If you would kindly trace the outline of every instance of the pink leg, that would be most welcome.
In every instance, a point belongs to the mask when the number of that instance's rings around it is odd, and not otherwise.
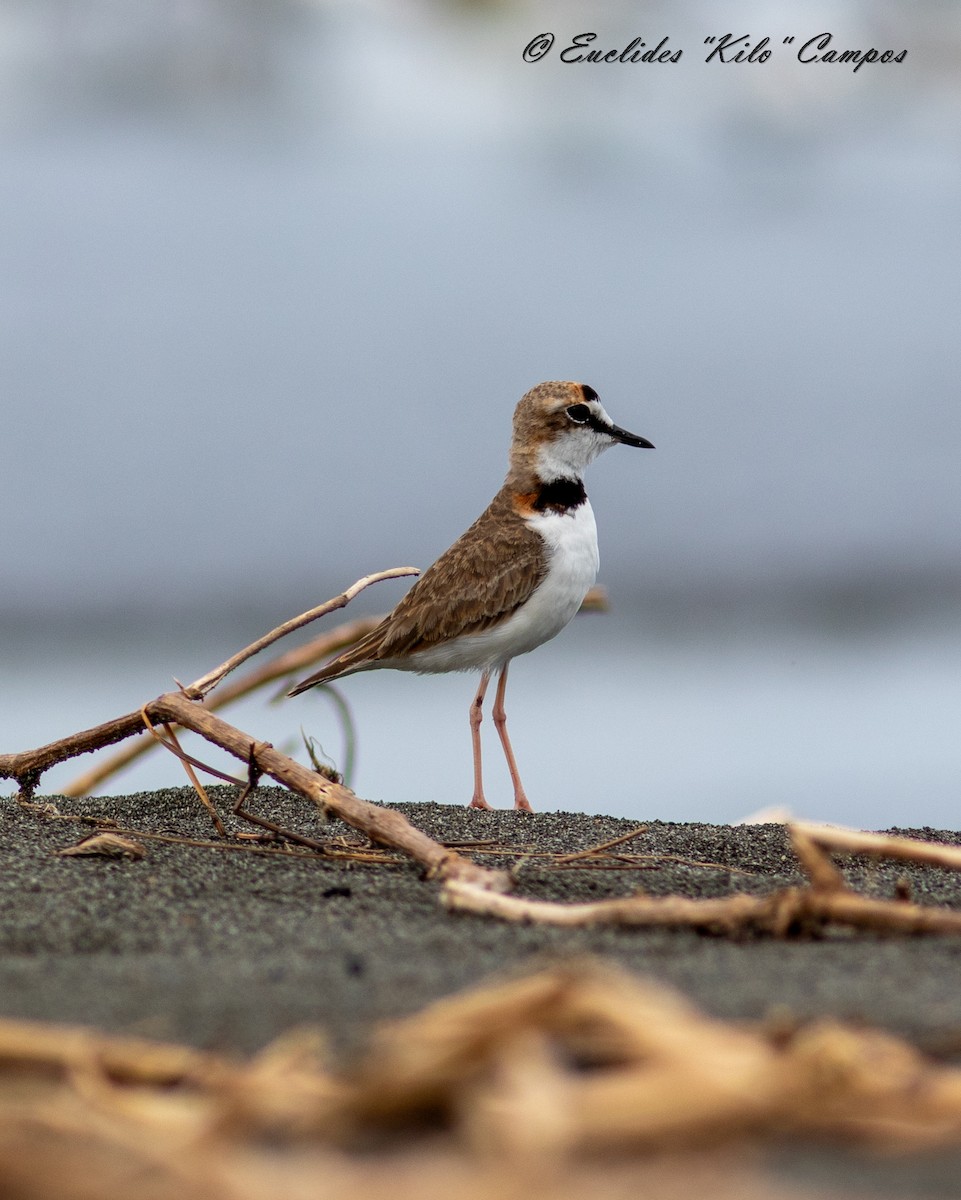
[[[521,782],[511,744],[507,733],[504,701],[509,663],[500,672],[492,716],[500,738],[514,788],[514,809],[524,811],[533,811]]]
[[[474,791],[469,807],[484,809],[491,809],[483,794],[480,730],[483,715],[482,710],[484,700],[490,677],[490,671],[485,671],[482,675],[478,689],[470,708],[470,720],[473,755],[474,783]]]

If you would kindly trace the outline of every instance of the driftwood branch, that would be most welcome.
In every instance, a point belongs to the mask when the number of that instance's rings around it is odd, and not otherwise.
[[[220,711],[235,701],[273,683],[304,673],[330,657],[353,645],[378,625],[383,618],[382,614],[345,622],[302,646],[285,652],[239,678],[206,695],[203,704],[212,711]],[[137,738],[72,780],[61,789],[63,795],[81,797],[91,793],[105,781],[156,747],[156,741]],[[580,613],[607,612],[609,605],[604,587],[596,586],[590,589],[581,606]]]
[[[264,743],[221,720],[190,695],[203,696],[234,666],[284,634],[344,605],[360,591],[375,581],[414,573],[413,568],[398,568],[364,578],[333,600],[281,626],[186,689],[161,696],[131,714],[31,751],[0,756],[0,777],[17,779],[23,796],[29,797],[44,770],[55,764],[164,724],[191,730],[245,762],[250,778],[265,774],[315,803],[323,810],[366,834],[371,841],[400,851],[421,864],[437,879],[466,878],[480,887],[507,887],[507,877],[502,873],[478,866],[415,829],[400,813],[365,802],[346,787],[326,779]]]
[[[363,578],[336,598],[278,627],[192,684],[149,702],[140,710],[34,750],[0,756],[0,778],[16,778],[27,800],[45,769],[57,763],[164,725],[170,740],[163,742],[189,765],[193,761],[179,749],[173,730],[179,725],[227,751],[245,764],[250,784],[240,801],[264,774],[365,834],[372,842],[401,852],[424,866],[430,876],[444,882],[443,898],[448,907],[513,921],[533,921],[566,926],[613,924],[636,927],[684,926],[717,932],[756,930],[780,936],[837,922],[854,928],[909,933],[932,932],[961,933],[961,913],[907,902],[862,896],[851,890],[829,857],[829,851],[865,854],[961,870],[961,849],[798,821],[787,827],[794,847],[810,886],[783,888],[766,896],[740,894],[714,899],[639,896],[581,904],[563,904],[504,895],[510,883],[506,874],[479,866],[418,831],[398,812],[370,804],[339,783],[326,778],[215,716],[206,697],[231,670],[287,633],[345,605],[373,582],[416,573],[413,568],[397,568]],[[295,669],[309,647],[268,664],[258,675],[258,683]],[[640,835],[641,828],[587,852],[566,857],[571,863]],[[256,685],[244,680],[234,688],[234,695]],[[346,637],[342,628],[328,637]]]
[[[14,779],[18,784],[23,797],[30,798],[44,772],[57,764],[146,732],[139,709],[89,729],[81,731],[35,749],[12,754],[0,754],[0,778]]]
[[[202,704],[211,711],[219,711],[235,701],[277,681],[308,670],[318,663],[354,644],[369,632],[383,619],[381,615],[359,618],[342,624],[300,647],[290,650],[206,696]],[[137,738],[69,782],[61,791],[66,796],[79,797],[89,794],[103,782],[154,748],[157,744],[152,740]]]
[[[373,842],[400,851],[425,867],[430,877],[441,880],[463,878],[482,888],[504,888],[509,884],[505,874],[475,864],[441,845],[412,826],[401,813],[368,803],[342,785],[330,781],[278,751],[271,744],[261,742],[224,721],[181,693],[167,693],[148,703],[136,716],[140,730],[144,730],[144,716],[155,725],[169,723],[194,732],[317,805],[321,809],[363,833]],[[37,757],[46,749],[52,752],[40,763],[43,768],[72,755],[63,752],[62,743],[56,743],[51,747],[28,753]],[[77,735],[69,741],[75,754],[91,748],[86,741],[76,742],[84,735]],[[21,771],[24,756],[4,756],[8,759],[20,759],[14,766]],[[129,736],[136,728],[124,717]]]
[[[45,770],[80,755],[101,749],[145,732],[140,709],[35,749],[15,754],[0,754],[0,778],[15,779],[25,799],[31,796]],[[344,606],[361,591],[376,582],[418,573],[415,568],[402,566],[364,577],[338,596],[276,628],[182,691],[195,699],[206,696],[226,674],[280,637]],[[333,652],[357,639],[356,629],[344,626],[307,647],[291,652],[268,666],[269,678],[273,680],[300,668],[302,655],[311,661],[327,652]],[[226,689],[221,704],[245,694],[264,682],[264,676],[242,682],[229,696]],[[85,776],[74,783],[71,795],[81,795],[102,778],[103,773],[90,773],[98,776],[92,785]],[[139,753],[153,745],[152,741],[145,741]]]
[[[961,912],[895,900],[864,896],[849,889],[843,877],[825,853],[825,848],[961,869],[961,850],[902,837],[843,829],[801,821],[787,826],[792,845],[811,886],[783,888],[762,897],[743,893],[720,898],[694,899],[678,896],[657,897],[637,896],[583,903],[562,903],[480,891],[468,881],[454,878],[445,884],[441,897],[449,910],[475,913],[515,922],[533,922],[566,927],[613,925],[638,928],[687,927],[713,933],[759,932],[782,937],[792,932],[812,931],[832,923],[867,931],[883,931],[907,934],[934,933],[961,933]]]
[[[180,750],[172,730],[176,727],[191,730],[245,762],[250,780],[266,774],[365,834],[371,841],[401,852],[423,865],[431,876],[441,879],[467,879],[480,889],[508,887],[507,875],[477,865],[418,831],[400,813],[369,804],[342,785],[326,779],[276,750],[214,716],[213,709],[268,682],[281,678],[356,640],[373,622],[353,622],[271,662],[255,674],[222,691],[215,702],[209,693],[235,668],[288,633],[348,604],[355,596],[375,582],[416,574],[416,568],[401,567],[366,576],[335,598],[277,627],[190,685],[149,702],[139,710],[33,750],[0,756],[0,777],[18,781],[22,799],[29,800],[44,771],[61,762],[139,735],[164,724],[172,741],[159,740],[181,758],[189,769],[193,760]],[[72,785],[74,795],[85,792],[103,773],[92,772]],[[584,601],[586,610],[606,608],[606,598],[599,588]],[[155,742],[146,740],[123,754],[125,762]],[[207,800],[220,831],[223,825]]]
[[[451,911],[469,912],[519,923],[539,923],[570,928],[609,925],[637,928],[685,927],[716,934],[752,932],[783,936],[793,932],[816,929],[832,922],[858,929],[904,933],[961,933],[961,912],[863,896],[850,890],[827,892],[812,888],[786,888],[761,897],[742,893],[720,898],[698,899],[676,896],[658,897],[638,896],[584,903],[566,903],[532,900],[517,896],[482,892],[466,880],[447,881],[441,897]]]
[[[788,826],[795,841],[798,833],[823,849],[916,863],[952,870],[961,870],[961,848],[900,836],[862,831],[819,823],[793,820]]]
[[[468,879],[481,888],[502,888],[507,886],[506,876],[499,872],[476,865],[417,830],[398,811],[379,807],[359,798],[347,788],[323,777],[280,752],[268,743],[260,742],[178,693],[168,693],[145,705],[145,711],[155,723],[168,722],[193,731],[255,769],[310,800],[322,810],[366,834],[374,842],[403,852],[426,868],[430,876],[443,880],[457,878]]]
[[[331,612],[343,608],[361,592],[374,583],[419,574],[419,569],[412,567],[398,567],[372,574],[360,579],[338,596],[302,614],[283,623],[260,638],[190,685],[183,689],[185,695],[192,700],[202,699],[230,673],[244,662],[278,640]]]

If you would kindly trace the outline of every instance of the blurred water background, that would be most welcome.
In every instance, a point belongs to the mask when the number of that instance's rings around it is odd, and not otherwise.
[[[923,824],[959,828],[961,780],[961,404],[961,7],[932,0],[814,3],[606,3],[274,0],[1,0],[0,10],[0,752],[25,749],[128,711],[374,569],[429,562],[475,517],[502,481],[512,407],[526,388],[547,377],[589,381],[617,422],[654,440],[656,453],[611,450],[589,475],[611,613],[579,617],[563,636],[513,667],[507,705],[520,765],[534,805],[652,818],[732,820],[766,805],[869,827]],[[359,729],[358,793],[376,799],[466,801],[471,780],[467,712],[475,680],[379,673],[344,681]],[[256,736],[293,748],[301,725],[342,761],[341,728],[329,699],[313,695],[278,705],[251,700],[226,715]],[[589,30],[604,50],[669,37],[677,64],[562,64],[558,49]],[[828,30],[838,48],[908,49],[904,63],[798,64],[795,46]],[[771,37],[766,64],[705,63],[707,35]],[[117,792],[182,782],[176,762],[157,755],[109,784]],[[488,725],[489,797],[509,803],[507,776]],[[365,594],[356,612],[386,610],[403,592],[395,582]],[[548,29],[558,40],[544,61],[524,63],[523,46]],[[89,763],[81,759],[44,777],[53,792]]]

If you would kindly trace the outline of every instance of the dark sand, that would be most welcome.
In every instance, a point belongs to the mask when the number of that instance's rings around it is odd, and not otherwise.
[[[780,1009],[800,1018],[829,1014],[887,1028],[938,1054],[961,1050],[961,937],[879,937],[838,931],[816,940],[724,939],[684,931],[568,930],[516,925],[442,910],[437,889],[414,864],[382,866],[145,842],[149,854],[141,861],[57,857],[56,852],[81,840],[90,827],[28,811],[7,799],[0,810],[0,1014],[86,1024],[224,1050],[253,1051],[293,1025],[322,1025],[345,1056],[361,1045],[373,1022],[415,1011],[432,1000],[504,971],[531,967],[559,956],[595,954],[679,988],[710,1014],[755,1019]],[[654,895],[720,896],[736,890],[767,891],[802,878],[778,825],[727,827],[653,822],[629,849],[716,864],[698,867],[661,859],[642,870],[552,870],[528,859],[519,890],[531,896],[574,901],[628,894],[639,887]],[[426,804],[399,806],[414,823],[441,841],[488,839],[545,850],[574,852],[624,834],[638,822],[565,813],[514,814]],[[847,1181],[867,1195],[961,1195],[961,1157],[949,1154],[899,1172],[837,1157],[786,1156],[785,1169],[806,1183]],[[63,815],[102,815],[134,829],[213,839],[209,818],[189,788],[83,801],[48,796]],[[853,861],[844,870],[860,889],[890,897],[899,878],[908,879],[915,899],[961,908],[961,873]],[[257,812],[321,840],[359,836],[275,788],[257,793]],[[925,830],[914,833],[959,845],[961,835]],[[223,813],[229,813],[233,789],[214,789]]]
[[[877,937],[839,931],[819,940],[723,939],[682,931],[562,930],[446,913],[437,902],[437,889],[414,864],[378,866],[146,842],[148,856],[140,861],[56,857],[56,852],[81,840],[90,827],[26,812],[8,799],[0,817],[0,1014],[94,1024],[108,1030],[139,1031],[215,1049],[255,1050],[293,1024],[321,1022],[341,1048],[355,1046],[373,1021],[414,1011],[433,999],[534,959],[592,952],[679,987],[707,1011],[725,1017],[760,1017],[778,1007],[802,1018],[826,1013],[886,1027],[932,1049],[961,1034],[961,937]],[[705,869],[662,860],[643,870],[548,870],[531,858],[522,871],[522,892],[557,900],[587,900],[633,892],[715,897],[736,890],[765,891],[801,879],[780,826],[715,826],[654,823],[628,849],[720,864]],[[627,820],[560,813],[475,812],[459,806],[401,805],[409,819],[440,841],[496,839],[499,843],[565,852],[587,848],[637,827]],[[210,820],[189,788],[83,801],[49,797],[63,814],[106,816],[135,829],[214,839]],[[846,870],[860,888],[891,896],[897,877],[909,878],[915,898],[961,908],[961,873],[863,864]],[[258,792],[257,812],[321,840],[356,834],[275,788]],[[233,790],[211,789],[226,816]],[[923,835],[961,844],[961,835],[923,830]]]

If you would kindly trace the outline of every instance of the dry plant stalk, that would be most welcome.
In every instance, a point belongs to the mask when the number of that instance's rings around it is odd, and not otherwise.
[[[386,570],[364,577],[353,584],[339,596],[285,622],[257,640],[187,687],[182,690],[188,699],[201,700],[230,673],[244,662],[278,640],[331,612],[344,607],[364,589],[376,582],[419,574],[419,569],[412,567],[401,567]]]
[[[228,685],[218,688],[215,696],[206,688],[203,703],[212,711],[219,711],[236,701],[279,681],[304,673],[326,659],[352,646],[381,622],[383,614],[345,622],[302,646],[280,655]],[[62,788],[62,794],[77,798],[88,795],[103,783],[147,753],[157,748],[153,740],[139,739],[128,744],[85,772],[77,776]],[[579,612],[607,612],[609,607],[606,589],[595,584],[584,598]],[[330,610],[330,602],[287,624],[295,627]],[[398,568],[395,575],[412,572],[414,568]],[[375,578],[394,577],[389,571]],[[270,643],[262,640],[261,650]],[[244,652],[244,661],[251,655]]]
[[[324,778],[262,742],[222,721],[190,695],[200,696],[250,653],[250,647],[180,692],[165,694],[145,705],[138,712],[28,752],[0,755],[0,778],[15,778],[21,787],[21,797],[28,801],[44,770],[60,762],[143,731],[145,726],[165,724],[191,730],[244,762],[252,784],[264,774],[316,804],[323,811],[344,821],[378,844],[397,849],[425,867],[432,878],[468,878],[480,887],[507,888],[507,876],[474,864],[413,827],[400,813],[367,803],[344,786]],[[294,628],[344,605],[364,588],[380,580],[413,573],[414,568],[397,568],[364,577],[336,598],[271,632],[253,645],[260,648]]]
[[[288,1034],[247,1062],[182,1047],[28,1022],[0,1021],[0,1194],[39,1199],[158,1200],[272,1200],[276,1195],[378,1195],[401,1162],[420,1152],[419,1162],[458,1162],[480,1186],[466,1195],[491,1200],[514,1178],[516,1195],[567,1196],[560,1183],[589,1164],[594,1176],[613,1165],[676,1152],[820,1135],[890,1152],[961,1146],[961,1070],[936,1064],[896,1037],[820,1019],[791,1032],[707,1018],[676,992],[590,961],[489,985],[441,1001],[376,1033],[358,1067],[338,1073],[325,1062],[323,1038],[309,1031]],[[451,1194],[426,1185],[435,1175],[428,1169],[411,1197]]]
[[[144,732],[142,708],[108,722],[30,751],[0,755],[0,778],[12,778],[17,781],[23,798],[30,799],[42,774],[52,766],[83,754],[100,749]],[[205,695],[234,668],[252,655],[286,634],[330,612],[343,607],[360,592],[376,582],[418,573],[414,567],[390,568],[357,581],[337,597],[279,626],[186,688],[179,684],[181,692],[198,700]]]
[[[825,851],[833,850],[872,857],[886,858],[939,867],[950,870],[961,870],[961,848],[907,837],[863,831],[820,823],[803,821],[791,821],[788,826],[794,838],[798,833]]]
[[[719,898],[695,899],[678,896],[657,897],[637,896],[582,903],[564,903],[482,892],[463,879],[446,881],[441,898],[451,911],[468,912],[515,922],[535,922],[567,927],[614,925],[641,928],[684,926],[715,934],[760,933],[782,937],[792,933],[814,931],[832,923],[863,930],[908,933],[961,933],[961,912],[897,900],[864,896],[851,890],[825,851],[830,848],[961,870],[961,850],[908,838],[849,830],[806,822],[788,824],[792,846],[810,882],[808,887],[787,887],[762,896],[741,893]]]
[[[381,616],[360,618],[344,623],[304,645],[283,654],[205,697],[203,704],[211,711],[218,711],[230,704],[262,688],[311,668],[322,660],[351,646],[379,623]],[[89,794],[102,783],[156,747],[154,740],[140,739],[130,743],[87,771],[70,781],[62,790],[64,795],[78,798]]]
[[[839,922],[855,928],[904,932],[961,932],[961,913],[895,900],[881,900],[853,893],[828,857],[827,849],[898,857],[961,869],[961,850],[809,823],[788,825],[793,845],[811,884],[805,888],[786,888],[766,896],[740,894],[718,899],[638,896],[583,904],[561,904],[506,895],[510,877],[469,861],[420,832],[396,811],[371,805],[340,784],[327,779],[216,717],[203,699],[235,667],[288,632],[345,605],[361,591],[377,581],[415,573],[414,568],[396,568],[365,577],[334,599],[278,627],[192,684],[148,703],[138,712],[29,752],[0,756],[0,777],[17,779],[23,801],[29,799],[43,771],[54,764],[148,729],[164,724],[169,738],[163,743],[184,761],[198,794],[210,810],[219,832],[225,833],[221,820],[192,770],[193,760],[179,749],[173,727],[191,730],[237,757],[247,768],[249,791],[265,774],[362,832],[375,843],[399,851],[425,866],[430,876],[444,881],[443,899],[449,908],[516,921],[536,921],[567,926],[609,924],[643,927],[672,925],[725,933],[753,930],[781,936]],[[637,830],[587,852],[566,856],[567,866],[639,835]],[[273,830],[272,824],[246,812],[247,818]]]

